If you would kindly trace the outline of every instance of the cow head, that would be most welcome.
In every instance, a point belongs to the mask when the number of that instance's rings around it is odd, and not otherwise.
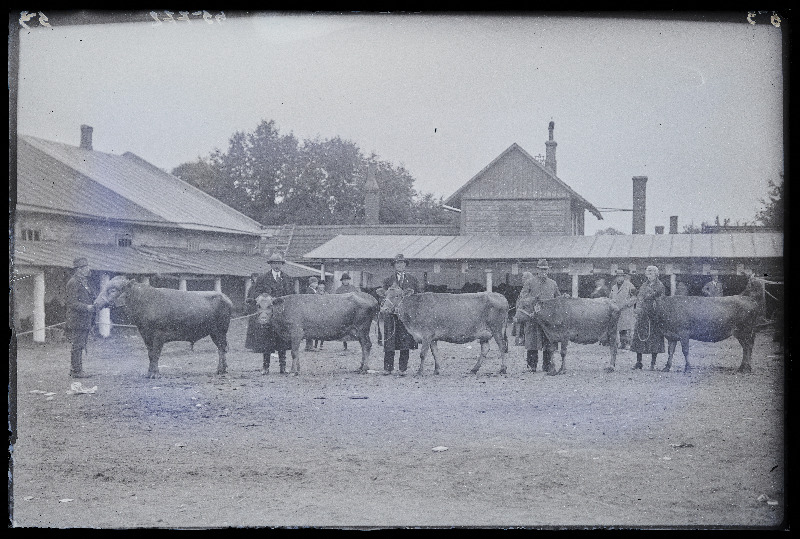
[[[519,299],[515,310],[514,323],[520,323],[533,320],[537,311],[541,308],[541,302],[538,298],[530,297],[524,297]]]
[[[757,277],[752,273],[749,278],[746,286],[740,295],[749,297],[756,301],[762,313],[765,311],[765,281]]]
[[[94,301],[95,310],[98,311],[109,306],[116,307],[124,306],[125,302],[125,293],[134,281],[125,277],[120,275],[114,277],[104,284],[100,292]]]
[[[261,294],[256,299],[256,303],[258,311],[257,322],[261,325],[267,325],[272,322],[274,315],[282,313],[284,308],[284,298],[280,297],[274,298],[266,294]]]
[[[409,288],[404,290],[394,284],[393,286],[386,290],[382,288],[376,289],[376,294],[382,299],[380,307],[380,312],[383,314],[397,314],[397,310],[403,299],[404,298],[414,293],[414,290]]]

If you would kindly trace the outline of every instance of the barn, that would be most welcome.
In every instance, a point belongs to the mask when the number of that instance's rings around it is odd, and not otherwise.
[[[28,136],[17,136],[16,182],[16,201],[13,234],[10,239],[12,250],[12,309],[15,328],[21,332],[31,331],[34,341],[45,341],[46,328],[64,321],[63,287],[71,274],[72,260],[80,256],[88,258],[92,271],[89,284],[98,289],[103,281],[116,274],[134,276],[155,286],[192,290],[222,290],[240,310],[253,274],[266,271],[265,256],[280,247],[285,238],[282,227],[266,227],[130,152],[118,155],[95,151],[92,146],[92,127],[82,126],[79,147]],[[320,271],[291,261],[284,269],[299,289],[299,280]],[[110,311],[99,315],[101,334],[110,331]]]

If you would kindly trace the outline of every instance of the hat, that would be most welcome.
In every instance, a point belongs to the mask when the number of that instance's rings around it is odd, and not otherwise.
[[[396,264],[398,262],[402,262],[407,264],[407,260],[405,259],[403,254],[401,253],[402,254],[397,254],[394,258],[392,262],[392,265]]]
[[[539,269],[549,269],[549,267],[548,263],[546,259],[539,259],[536,267]]]
[[[312,277],[309,277],[309,283],[315,283],[319,282],[319,281],[318,277],[314,276],[310,276]]]
[[[278,262],[283,263],[285,262],[283,257],[280,253],[275,253],[271,254],[268,260],[269,263]]]
[[[83,257],[80,257],[73,260],[73,269],[84,267],[89,265],[87,259]]]
[[[615,274],[619,276],[621,275],[625,275],[627,272],[623,269],[617,269],[615,273]]]
[[[347,273],[343,273],[340,278],[340,281],[349,280],[351,280],[351,278],[349,274]]]

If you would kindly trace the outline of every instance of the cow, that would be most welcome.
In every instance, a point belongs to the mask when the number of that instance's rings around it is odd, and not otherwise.
[[[226,295],[215,291],[183,291],[171,289],[156,288],[122,276],[115,276],[104,285],[94,302],[96,311],[109,306],[125,306],[129,319],[138,329],[148,349],[149,363],[147,378],[155,378],[159,376],[158,362],[164,343],[176,341],[187,341],[193,343],[209,335],[218,349],[219,358],[217,374],[225,374],[227,370],[226,353],[228,349],[227,334],[231,318],[232,303]]]
[[[539,326],[551,344],[560,343],[561,367],[557,372],[553,363],[547,375],[562,374],[566,372],[566,357],[568,342],[583,344],[591,344],[598,343],[609,346],[611,353],[610,363],[603,369],[607,372],[614,372],[617,352],[617,333],[620,309],[613,301],[607,298],[573,298],[564,296],[542,301],[533,297],[525,297],[518,301],[514,322],[521,323],[533,319]]]
[[[651,316],[652,323],[658,324],[668,342],[668,360],[662,371],[667,372],[671,370],[673,356],[679,340],[685,360],[684,372],[690,372],[691,368],[689,361],[689,340],[696,340],[706,342],[719,342],[733,336],[738,340],[744,350],[742,360],[738,372],[750,372],[752,354],[756,332],[764,313],[765,298],[764,284],[762,280],[751,276],[743,292],[738,295],[718,297],[686,296],[674,296],[662,298],[654,304]]]
[[[378,301],[369,294],[359,291],[342,294],[310,295],[291,295],[274,298],[263,294],[255,298],[258,309],[258,322],[263,325],[270,324],[278,335],[291,344],[292,363],[290,371],[294,376],[300,373],[300,343],[305,339],[316,339],[322,341],[340,341],[347,337],[353,337],[359,341],[362,351],[362,362],[358,372],[367,373],[369,366],[369,358],[372,345],[370,337],[370,329],[379,309]]]
[[[464,344],[478,340],[480,344],[480,357],[470,373],[477,373],[488,351],[490,339],[494,339],[499,348],[501,356],[501,374],[506,374],[506,364],[507,344],[506,327],[509,306],[506,298],[500,294],[489,292],[456,294],[428,292],[415,294],[410,289],[404,290],[393,286],[386,290],[378,289],[378,293],[383,299],[381,310],[384,314],[392,313],[397,315],[409,333],[421,345],[418,375],[422,375],[427,352],[429,348],[434,358],[434,374],[440,374],[440,365],[437,342],[441,341],[458,344]]]

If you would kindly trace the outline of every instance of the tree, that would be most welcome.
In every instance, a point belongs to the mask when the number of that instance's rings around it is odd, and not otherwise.
[[[781,172],[779,181],[769,180],[768,185],[769,191],[767,200],[761,198],[760,201],[764,206],[756,215],[756,221],[765,226],[774,227],[783,231],[784,217],[784,174]]]
[[[608,228],[601,230],[596,231],[594,235],[625,235],[625,233],[616,229],[612,227],[608,227]]]

